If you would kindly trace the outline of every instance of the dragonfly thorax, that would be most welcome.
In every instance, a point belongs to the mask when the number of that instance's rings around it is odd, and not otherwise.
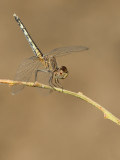
[[[54,71],[58,69],[57,64],[56,58],[53,56],[48,57],[50,56],[44,56],[42,62],[45,68],[50,71]],[[41,60],[41,59],[40,58],[40,60]]]
[[[66,67],[65,66],[61,66],[61,67],[57,69],[54,73],[56,79],[65,79],[68,75],[68,71]]]

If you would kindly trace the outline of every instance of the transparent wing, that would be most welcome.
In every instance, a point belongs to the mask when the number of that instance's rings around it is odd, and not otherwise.
[[[69,47],[63,47],[54,49],[45,55],[49,55],[60,56],[70,54],[72,52],[78,52],[86,50],[88,50],[88,48],[83,46],[73,46]]]
[[[33,72],[41,65],[40,61],[38,57],[32,56],[34,57],[31,57],[27,59],[24,60],[18,68],[15,76],[14,80],[19,81],[23,81],[27,82],[31,77]],[[13,85],[11,88],[11,93],[14,94],[15,94],[19,91],[24,88],[24,85]]]

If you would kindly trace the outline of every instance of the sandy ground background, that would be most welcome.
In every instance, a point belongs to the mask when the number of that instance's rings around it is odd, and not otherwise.
[[[63,57],[57,59],[59,65],[66,65],[68,68],[70,73],[68,78],[62,82],[64,88],[78,92],[79,90],[102,105],[107,109],[120,118],[120,1],[116,0],[43,0],[45,1],[39,0],[30,1],[24,0],[0,0],[0,78],[13,79],[17,68],[22,60],[33,55],[33,53],[26,40],[19,28],[12,15],[14,12],[21,18],[34,40],[43,52],[47,52],[54,48],[64,46],[81,45],[89,47],[89,51],[73,54]],[[0,85],[0,160],[41,160],[85,160],[89,159],[96,160],[120,160],[120,127],[114,123],[108,120],[104,120],[102,113],[92,106],[81,100],[73,97],[55,92],[53,94],[46,96],[41,96],[40,89],[30,88],[26,88],[21,92],[13,97],[10,93],[10,88],[5,85]]]

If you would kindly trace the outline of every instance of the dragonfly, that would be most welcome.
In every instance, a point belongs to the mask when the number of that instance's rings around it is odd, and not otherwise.
[[[34,72],[35,76],[35,82],[37,82],[38,72],[43,72],[46,74],[48,73],[49,75],[48,82],[51,87],[58,87],[63,88],[60,82],[58,81],[61,79],[65,79],[68,75],[69,74],[68,70],[66,66],[61,66],[60,68],[57,64],[57,62],[56,57],[65,55],[69,54],[73,52],[78,52],[86,50],[88,50],[88,48],[83,46],[75,46],[56,48],[54,49],[48,53],[44,54],[43,53],[37,46],[35,42],[33,40],[23,23],[20,19],[16,14],[13,14],[14,17],[20,28],[23,32],[31,48],[34,53],[34,56],[24,60],[20,65],[17,70],[14,80],[19,81],[23,81],[28,82]],[[24,85],[13,85],[11,90],[12,94],[15,94],[24,88]]]

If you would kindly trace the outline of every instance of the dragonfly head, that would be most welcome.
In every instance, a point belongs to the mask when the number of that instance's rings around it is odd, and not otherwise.
[[[65,79],[68,75],[68,71],[66,67],[65,66],[61,66],[55,73],[55,77],[58,79]]]

